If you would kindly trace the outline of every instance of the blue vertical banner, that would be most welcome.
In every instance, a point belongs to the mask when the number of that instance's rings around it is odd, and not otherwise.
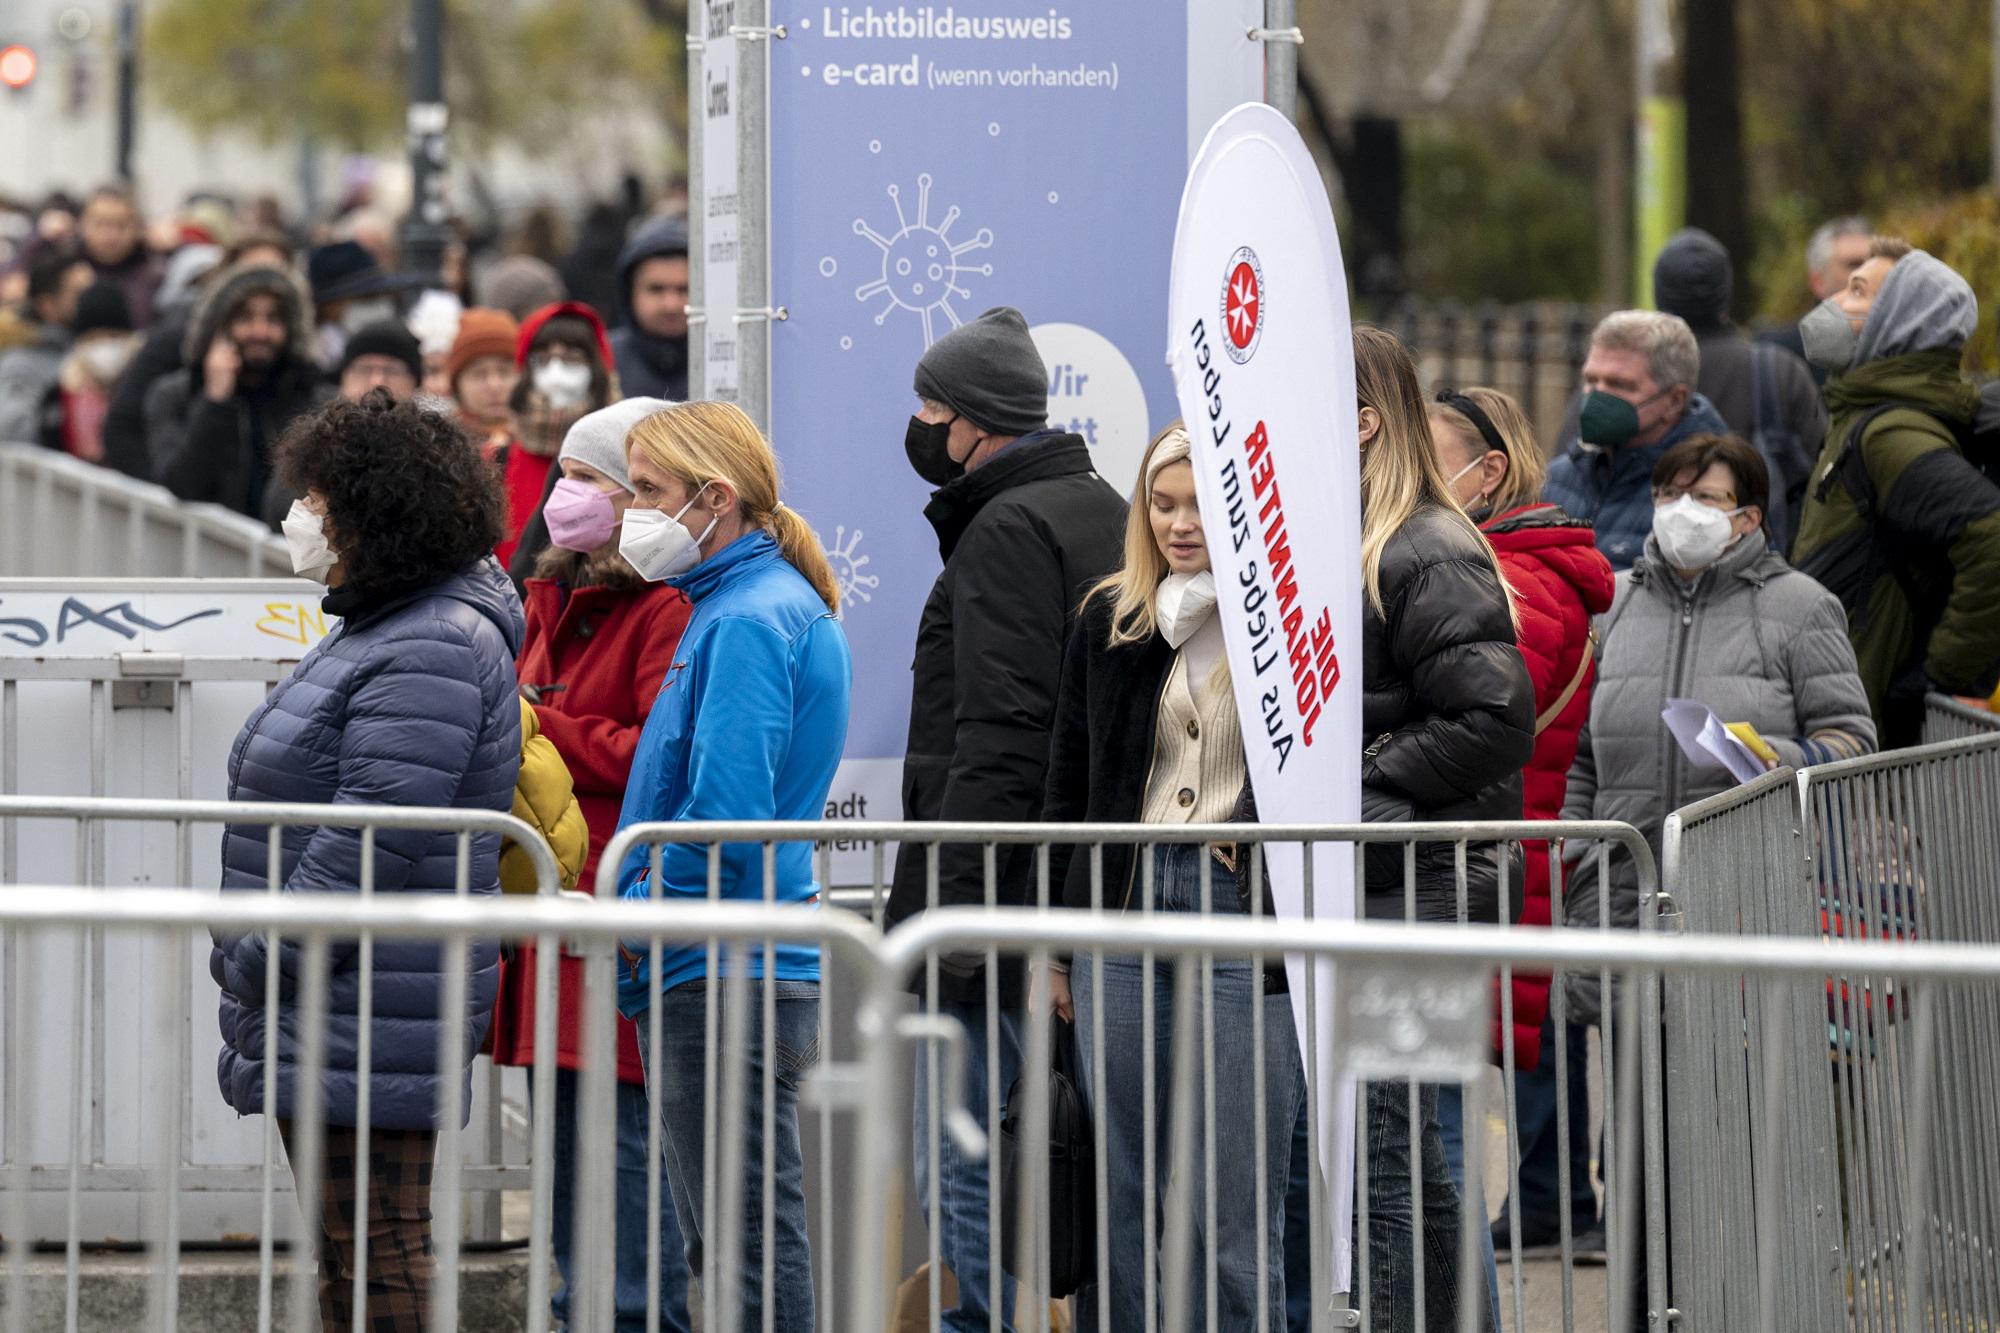
[[[994,305],[1017,306],[1026,316],[1049,371],[1050,423],[1083,436],[1111,484],[1128,492],[1147,439],[1179,411],[1160,349],[1176,216],[1191,154],[1218,115],[1262,91],[1263,50],[1248,34],[1261,20],[1262,0],[957,0],[953,3],[811,4],[771,0],[769,21],[786,35],[769,43],[770,295],[789,316],[771,329],[771,436],[784,464],[786,499],[816,526],[840,577],[857,684],[847,759],[828,805],[830,818],[897,818],[914,638],[923,601],[940,568],[936,537],[921,514],[930,493],[903,458],[915,364],[932,342]]]

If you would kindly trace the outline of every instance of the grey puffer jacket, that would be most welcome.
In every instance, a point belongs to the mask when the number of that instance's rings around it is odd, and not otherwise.
[[[1839,602],[1830,592],[1755,541],[1741,541],[1687,588],[1650,537],[1633,569],[1619,574],[1612,608],[1597,620],[1601,659],[1589,717],[1568,779],[1563,818],[1624,821],[1638,828],[1658,856],[1665,815],[1734,785],[1726,770],[1694,767],[1682,753],[1661,717],[1669,697],[1705,702],[1724,722],[1748,722],[1773,746],[1783,764],[1797,767],[1865,754],[1875,748],[1876,733]],[[1599,858],[1594,845],[1570,851],[1564,920],[1572,927],[1597,928],[1600,923]],[[1614,928],[1636,928],[1638,913],[1637,867],[1614,849],[1609,859],[1609,919]],[[1571,1022],[1599,1022],[1599,973],[1565,977]]]

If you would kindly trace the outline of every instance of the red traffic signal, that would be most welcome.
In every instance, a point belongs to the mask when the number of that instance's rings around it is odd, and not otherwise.
[[[17,91],[26,88],[35,78],[38,68],[38,57],[33,49],[25,45],[16,43],[0,48],[0,84]]]

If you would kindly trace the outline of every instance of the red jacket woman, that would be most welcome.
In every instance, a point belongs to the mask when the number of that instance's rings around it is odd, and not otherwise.
[[[648,584],[617,554],[615,526],[605,548],[588,554],[552,546],[525,587],[526,637],[516,667],[521,689],[536,709],[539,724],[567,764],[592,836],[580,887],[594,890],[597,861],[616,828],[635,749],[691,609],[685,595],[662,584]],[[501,1064],[531,1064],[533,1057],[535,946],[528,940],[504,967],[494,1038],[495,1059]],[[583,967],[581,959],[566,956],[561,960],[557,1063],[565,1069],[581,1068],[580,1022]],[[666,404],[660,400],[630,399],[578,423],[571,435],[587,434],[600,418],[623,416],[611,425],[622,449],[623,427]],[[624,1082],[643,1083],[633,1025],[620,1020],[619,1071]],[[562,460],[566,473],[594,472],[565,442]],[[564,491],[551,500],[560,507]]]
[[[1537,717],[1534,752],[1524,772],[1523,818],[1534,820],[1560,819],[1568,772],[1589,712],[1596,665],[1590,635],[1592,617],[1609,610],[1615,586],[1614,572],[1595,546],[1591,525],[1537,499],[1543,479],[1543,456],[1515,400],[1494,390],[1478,388],[1440,394],[1430,413],[1435,445],[1453,490],[1494,548],[1515,603],[1518,647],[1534,687]],[[1514,1055],[1517,1069],[1528,1072],[1538,1065],[1550,986],[1549,974],[1516,972],[1512,976]],[[1551,924],[1548,843],[1525,843],[1520,926],[1545,927]],[[1501,1050],[1501,1007],[1495,997],[1494,1050]]]

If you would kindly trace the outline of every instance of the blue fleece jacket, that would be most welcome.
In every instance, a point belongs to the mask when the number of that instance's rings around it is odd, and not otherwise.
[[[1575,440],[1550,463],[1541,499],[1558,505],[1574,517],[1593,524],[1597,547],[1617,572],[1628,569],[1640,558],[1652,529],[1651,473],[1656,462],[1672,445],[1700,433],[1727,434],[1729,429],[1707,398],[1693,394],[1684,415],[1662,439],[1645,447],[1608,450]]]
[[[774,538],[761,530],[745,535],[671,583],[688,594],[694,607],[635,755],[619,826],[665,821],[718,820],[802,820],[819,819],[846,740],[852,668],[844,632],[812,586],[783,556]],[[663,847],[660,895],[696,900],[708,897],[708,849],[704,844],[678,843]],[[718,884],[723,899],[758,902],[766,897],[762,847],[742,843],[723,849]],[[794,842],[777,847],[773,896],[779,902],[804,902],[816,896],[810,843]],[[620,968],[618,1004],[627,1017],[643,1013],[650,1004],[647,945],[634,942]],[[660,987],[664,990],[706,976],[706,948],[700,945],[663,950]],[[775,976],[782,980],[817,980],[819,951],[803,945],[775,949]],[[640,848],[619,870],[622,896],[651,897],[648,850]],[[748,954],[746,975],[763,976],[762,948]]]

